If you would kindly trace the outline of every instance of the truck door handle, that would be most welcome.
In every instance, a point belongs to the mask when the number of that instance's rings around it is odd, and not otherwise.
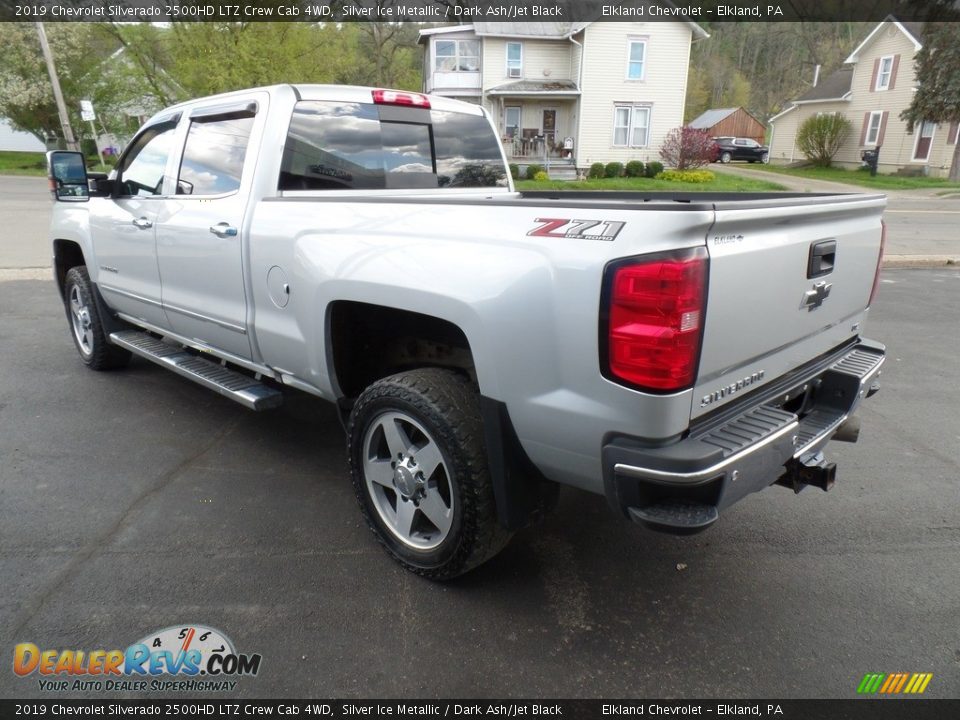
[[[152,227],[152,222],[145,217],[141,217],[133,220],[132,223],[133,225],[140,229],[147,229]]]
[[[209,230],[211,233],[223,238],[228,237],[235,237],[239,234],[237,228],[232,226],[225,222],[222,222],[215,225],[210,226]]]

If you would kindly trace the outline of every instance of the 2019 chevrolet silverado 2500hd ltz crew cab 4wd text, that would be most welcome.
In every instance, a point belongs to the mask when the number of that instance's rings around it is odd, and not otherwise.
[[[876,286],[882,252],[882,195],[515,192],[490,115],[476,105],[412,93],[353,87],[283,85],[190,101],[156,114],[132,139],[109,177],[88,177],[79,154],[50,153],[50,172],[55,204],[51,228],[55,275],[80,359],[94,370],[116,369],[138,354],[258,411],[278,405],[286,387],[335,402],[346,425],[353,486],[366,519],[382,545],[407,568],[430,577],[448,579],[496,554],[514,531],[549,505],[559,484],[604,495],[618,514],[651,528],[682,534],[704,530],[738,499],[773,484],[831,486],[835,469],[821,454],[830,438],[855,439],[856,406],[875,389],[885,348],[860,336]]]

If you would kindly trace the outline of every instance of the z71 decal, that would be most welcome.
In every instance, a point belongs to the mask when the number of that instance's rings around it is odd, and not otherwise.
[[[618,221],[588,220],[545,218],[537,218],[535,222],[543,224],[527,232],[528,236],[598,240],[613,241],[626,223]]]

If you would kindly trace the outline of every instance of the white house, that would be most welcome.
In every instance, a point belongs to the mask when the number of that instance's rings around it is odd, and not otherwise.
[[[709,37],[696,23],[684,21],[657,22],[519,22],[515,23],[483,22],[421,30],[420,42],[424,47],[424,91],[482,104],[492,115],[512,160],[519,163],[549,163],[552,168],[566,164],[583,169],[596,162],[658,161],[660,147],[668,131],[683,124],[691,43]]]
[[[939,176],[947,176],[958,139],[958,123],[921,123],[910,133],[900,115],[910,104],[917,85],[914,59],[924,40],[923,25],[901,21],[891,16],[874,27],[847,59],[843,67],[796,99],[769,121],[773,128],[770,152],[771,162],[792,162],[806,159],[796,142],[797,131],[807,118],[822,114],[841,114],[851,122],[853,130],[835,157],[834,165],[855,168],[860,165],[862,151],[879,147],[879,168],[881,172],[907,171]]]

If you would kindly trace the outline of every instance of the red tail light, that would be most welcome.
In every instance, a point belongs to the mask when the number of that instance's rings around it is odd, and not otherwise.
[[[706,294],[707,266],[707,250],[702,248],[659,254],[608,267],[607,289],[609,320],[607,328],[605,374],[611,379],[654,392],[674,392],[690,387],[695,380],[700,349]]]
[[[881,236],[880,249],[878,257],[874,280],[868,304],[868,307],[872,306],[878,290],[880,280],[882,263],[885,249],[887,230],[885,222],[881,220]]]
[[[378,89],[374,89],[372,93],[374,103],[379,104],[408,106],[429,109],[431,106],[429,98],[425,95],[417,93]]]

